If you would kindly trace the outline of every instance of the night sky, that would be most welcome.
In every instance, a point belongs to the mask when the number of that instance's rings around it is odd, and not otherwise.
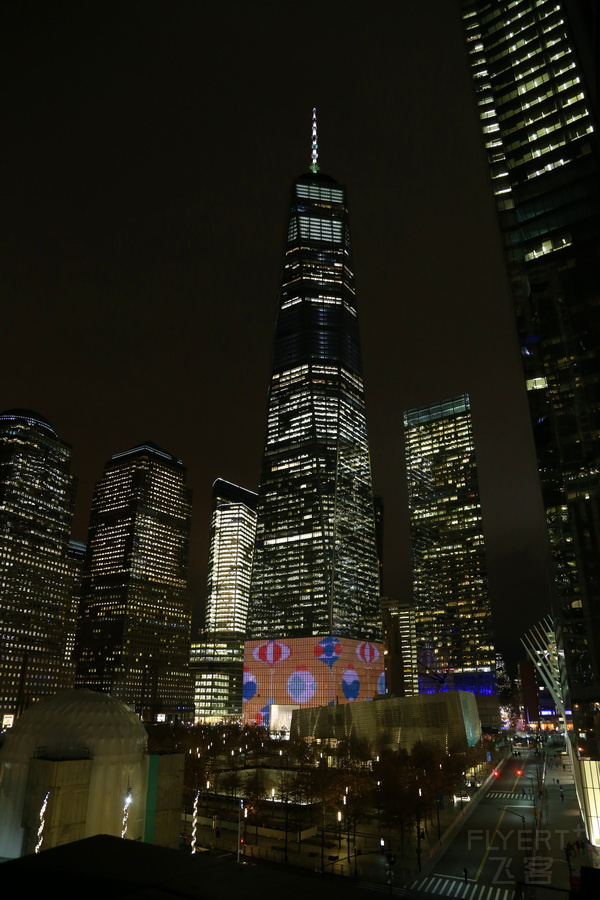
[[[109,456],[149,439],[184,459],[194,496],[190,583],[198,606],[204,599],[212,481],[219,475],[254,490],[258,485],[283,243],[292,179],[309,169],[311,107],[318,109],[321,167],[348,188],[375,492],[385,499],[385,593],[402,596],[410,592],[410,559],[402,431],[402,411],[468,391],[472,402],[497,642],[510,660],[521,657],[517,637],[549,609],[549,581],[545,565],[541,509],[515,330],[489,183],[465,60],[458,0],[366,2],[330,0],[319,5],[272,2],[25,2],[13,0],[2,5],[4,165],[2,169],[2,290],[0,408],[29,407],[47,417],[62,438],[73,445],[73,470],[79,480],[74,537],[85,541],[93,486]]]

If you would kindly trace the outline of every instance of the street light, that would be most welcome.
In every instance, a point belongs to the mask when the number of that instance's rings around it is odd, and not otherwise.
[[[535,779],[531,776],[524,775],[524,771],[520,769],[516,771],[517,776],[523,777],[532,782],[532,787],[531,789],[533,805],[533,809],[534,825],[537,821],[537,811],[535,793],[536,792],[535,785]]]
[[[523,829],[525,828],[525,816],[514,812],[506,807],[497,808],[505,813],[506,812],[517,817],[521,819],[522,823]],[[526,874],[525,870],[526,862],[526,858],[524,855],[523,860],[523,867],[524,871],[523,876],[524,882],[526,879]],[[518,895],[521,896],[521,894]]]
[[[420,874],[422,870],[421,863],[421,805],[420,803],[422,795],[422,790],[420,786],[418,789],[417,814],[417,854],[418,870]]]
[[[240,799],[238,813],[238,838],[237,859],[237,863],[240,864],[240,858],[242,846],[241,829],[241,812],[244,807],[244,803],[243,799]]]

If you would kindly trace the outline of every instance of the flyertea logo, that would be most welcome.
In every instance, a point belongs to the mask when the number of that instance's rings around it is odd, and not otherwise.
[[[480,849],[499,852],[500,855],[489,855],[488,859],[495,867],[492,883],[496,885],[512,885],[522,880],[527,884],[550,885],[552,880],[552,869],[556,860],[547,854],[553,849],[563,851],[570,866],[572,859],[582,853],[590,846],[582,828],[572,829],[540,830],[536,832],[526,829],[510,829],[506,831],[497,830],[469,829],[467,844],[468,849]],[[525,854],[524,858],[506,855],[511,851],[515,853],[515,844],[517,852]]]

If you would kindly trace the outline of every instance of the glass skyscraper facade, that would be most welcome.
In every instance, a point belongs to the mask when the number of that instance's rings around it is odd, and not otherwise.
[[[471,70],[503,239],[507,268],[512,288],[548,530],[555,571],[554,613],[561,629],[579,755],[600,760],[600,448],[600,287],[599,283],[600,223],[598,204],[598,148],[596,127],[597,53],[587,44],[599,22],[596,4],[550,0],[463,0],[462,7]]]
[[[386,686],[387,692],[392,695],[402,697],[418,694],[418,667],[415,607],[411,601],[384,596],[381,600]]]
[[[76,480],[70,473],[71,447],[61,440],[45,418],[29,410],[12,409],[0,414],[0,723],[8,725],[28,706],[42,697],[72,687],[74,680],[73,649],[76,617],[75,582],[77,574],[76,566],[69,557],[69,550]]]
[[[413,568],[413,584],[419,664],[419,690],[424,693],[455,689],[472,691],[476,694],[495,694],[495,659],[481,511],[469,397],[461,395],[440,403],[407,411],[404,417]]]
[[[345,188],[319,170],[314,152],[311,171],[293,182],[275,339],[272,377],[268,397],[267,429],[257,511],[257,533],[251,588],[249,634],[253,639],[334,634],[354,638],[379,638],[381,633],[378,603],[379,589],[372,485],[368,444],[355,288]]]
[[[213,503],[207,587],[207,603],[205,617],[205,632],[227,632],[245,636],[247,624],[248,607],[256,526],[256,493],[218,478],[213,485]]]
[[[192,719],[192,679],[188,669],[191,620],[191,610],[187,590],[187,572],[192,492],[186,487],[186,471],[180,460],[149,442],[111,457],[94,492],[83,577],[82,596],[76,646],[78,684],[109,693],[131,706],[147,721]]]
[[[213,483],[212,510],[205,626],[200,640],[192,642],[190,662],[195,676],[195,717],[197,721],[219,721],[226,718],[240,718],[242,711],[242,672],[252,566],[256,529],[256,494],[237,485],[220,478]]]

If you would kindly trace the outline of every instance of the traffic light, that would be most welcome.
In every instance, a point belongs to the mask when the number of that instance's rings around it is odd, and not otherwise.
[[[521,776],[523,773],[524,772],[520,769],[517,769],[515,774],[518,776]]]
[[[499,777],[500,775],[499,771],[498,770],[494,770],[492,774],[495,776],[493,777]]]

